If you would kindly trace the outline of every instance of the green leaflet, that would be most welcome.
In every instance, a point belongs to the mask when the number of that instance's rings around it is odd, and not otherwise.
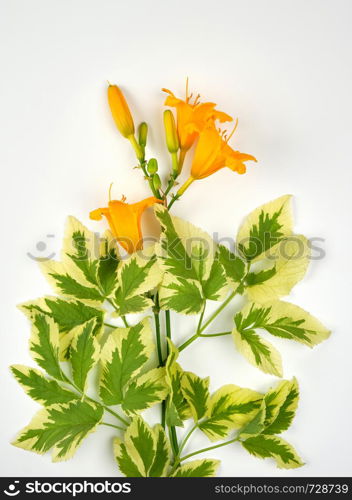
[[[100,254],[97,266],[96,276],[98,285],[105,296],[109,297],[117,285],[117,271],[120,260],[120,256],[116,240],[110,231],[106,231],[103,236],[100,246]]]
[[[119,439],[115,439],[114,444],[114,453],[121,472],[128,477],[160,477],[165,475],[170,461],[170,448],[164,431],[160,425],[155,426],[153,430],[141,417],[135,417],[127,429],[124,436],[124,442]]]
[[[58,324],[60,333],[65,333],[69,332],[75,327],[86,322],[93,318],[96,318],[96,324],[95,329],[98,331],[103,322],[105,312],[102,308],[88,306],[88,305],[77,300],[65,300],[55,297],[44,297],[37,300],[24,303],[19,306],[29,319],[32,320],[33,316],[36,312],[42,312],[49,315]]]
[[[46,377],[44,373],[39,370],[21,365],[12,365],[11,370],[15,378],[25,391],[32,399],[45,406],[50,406],[54,404],[68,403],[69,402],[79,398],[80,396],[60,386],[56,380],[51,380]]]
[[[202,289],[205,299],[217,301],[224,299],[229,289],[227,278],[223,267],[221,263],[218,259],[214,259],[209,276],[206,280],[202,282]]]
[[[143,477],[143,475],[136,464],[133,460],[124,442],[122,442],[118,437],[114,441],[114,455],[119,467],[120,472],[127,477]]]
[[[216,471],[220,464],[220,460],[210,459],[202,459],[188,462],[180,466],[172,475],[172,477],[213,477],[216,475]]]
[[[194,421],[197,422],[204,417],[208,409],[210,400],[209,387],[209,378],[203,379],[199,377],[193,373],[189,372],[184,372],[181,382],[181,387],[182,393],[184,397],[187,401],[190,407]]]
[[[260,409],[253,418],[253,419],[248,422],[241,430],[239,435],[241,439],[246,438],[260,434],[264,430],[265,426],[266,409],[265,398],[261,403]]]
[[[240,331],[234,329],[232,333],[237,350],[253,365],[261,369],[265,373],[274,374],[272,375],[282,376],[282,366],[281,357],[279,353],[270,343],[263,339],[256,333],[254,329],[248,328]]]
[[[199,423],[199,429],[203,431],[211,441],[214,441],[226,438],[230,430],[240,428],[252,419],[260,406],[263,398],[262,394],[256,392],[249,389],[239,387],[235,385],[226,385],[222,387],[211,396],[207,412],[204,420]]]
[[[303,235],[293,235],[288,238],[284,238],[276,245],[266,253],[265,257],[269,263],[269,269],[264,270],[258,275],[250,275],[250,281],[246,289],[246,293],[251,301],[262,303],[275,300],[290,293],[291,290],[304,276],[308,267],[310,252],[308,241]]]
[[[58,405],[54,405],[39,411],[34,417],[28,426],[21,431],[13,443],[14,445],[27,450],[42,454],[52,449],[52,457],[53,461],[57,461],[66,460],[72,457],[84,438],[91,432],[93,432],[102,419],[103,411],[102,407],[83,401],[74,401],[67,404]]]
[[[87,378],[88,373],[98,360],[99,356],[100,347],[98,342],[94,335],[95,320],[93,319],[77,327],[73,330],[72,337],[73,338],[70,349],[70,356],[73,380],[76,386],[83,392],[85,391]]]
[[[297,380],[294,378],[290,381],[286,381],[285,393],[285,398],[280,398],[279,402],[277,405],[277,410],[272,414],[270,419],[266,423],[265,434],[279,434],[284,431],[288,429],[295,415],[296,410],[298,405],[299,397],[299,389]]]
[[[265,306],[269,311],[264,322],[260,327],[264,329],[275,336],[291,339],[302,343],[312,347],[325,340],[329,337],[331,332],[322,325],[322,323],[303,309],[293,304],[282,301],[276,301],[274,302],[266,303]]]
[[[177,349],[172,342],[168,340],[169,350],[169,355],[166,362],[166,382],[169,389],[169,393],[167,401],[166,414],[166,421],[169,426],[183,426],[183,421],[191,417],[191,410],[189,405],[183,394],[181,387],[182,387],[182,380],[184,372],[180,366],[176,361],[178,357],[179,353]]]
[[[105,313],[103,309],[96,307],[92,307],[78,300],[65,300],[55,297],[44,297],[34,301],[30,301],[22,304],[19,307],[24,314],[32,321],[36,313],[40,312],[51,317],[59,327],[59,335],[60,359],[63,360],[69,358],[69,349],[71,342],[74,328],[94,318],[95,324],[93,334],[97,335],[103,324]]]
[[[292,229],[293,223],[291,207],[291,195],[285,195],[259,207],[249,214],[240,228],[237,235],[237,243],[240,250],[243,255],[248,261],[252,261],[263,255],[268,250],[278,244],[283,238],[292,234]]]
[[[165,273],[160,290],[160,304],[163,309],[171,309],[182,314],[196,314],[202,310],[205,300],[222,300],[228,291],[228,285],[223,267],[216,255],[217,247],[215,243],[209,235],[198,228],[179,218],[171,216],[165,208],[159,205],[154,209],[162,227],[162,232],[160,244],[157,248],[158,260]]]
[[[120,265],[118,273],[118,284],[114,296],[114,303],[118,308],[120,317],[130,313],[139,313],[153,306],[153,301],[144,295],[158,286],[162,278],[162,273],[154,255],[154,247],[150,247],[142,252],[135,253]]]
[[[219,244],[218,249],[218,258],[224,270],[228,283],[233,290],[237,291],[240,284],[244,277],[246,273],[246,265],[244,261],[237,255],[236,255],[224,246]]]
[[[196,314],[202,311],[205,300],[202,293],[202,289],[200,285],[197,281],[180,278],[176,279],[170,275],[166,274],[161,288],[159,294],[159,299],[161,308],[166,310],[170,309],[179,313],[188,314]]]
[[[257,329],[263,329],[267,331],[272,335],[297,341],[312,347],[329,337],[330,333],[319,321],[304,310],[297,306],[283,301],[274,301],[263,304],[249,303],[234,318],[236,327],[233,331],[234,340],[237,348],[247,359],[251,363],[267,373],[271,373],[281,376],[282,371],[281,364],[281,358],[279,354],[273,346],[259,336],[256,332]]]
[[[165,367],[153,369],[131,381],[127,387],[124,394],[122,404],[122,409],[127,413],[135,413],[146,409],[157,403],[161,403],[166,397],[168,393],[168,387],[165,378]]]
[[[42,271],[50,283],[58,294],[79,299],[94,304],[103,302],[104,298],[97,288],[94,287],[89,284],[84,285],[77,281],[71,274],[75,274],[74,264],[69,262],[65,263],[50,260],[41,263],[40,266]]]
[[[157,425],[153,427],[153,432],[155,440],[155,454],[154,461],[149,471],[149,477],[163,477],[167,475],[168,467],[170,463],[171,451],[169,442],[167,438],[164,430],[161,425]]]
[[[75,217],[68,217],[65,230],[64,242],[60,262],[50,260],[40,264],[43,272],[56,291],[61,295],[76,298],[88,303],[100,303],[111,294],[116,285],[119,260],[119,255],[116,243],[109,231],[105,232],[103,238],[99,238],[97,234],[90,232]]]
[[[59,333],[57,324],[49,316],[39,313],[34,316],[30,342],[30,350],[33,360],[50,375],[59,380],[63,380],[64,376],[61,370],[59,359]]]
[[[290,381],[285,380],[280,382],[266,393],[260,410],[254,417],[241,431],[239,435],[242,446],[253,455],[260,458],[274,458],[279,468],[293,468],[300,467],[303,463],[292,446],[280,437],[272,434],[280,433],[289,427],[294,417],[295,411],[297,407],[299,395],[297,382],[295,378]]]
[[[265,417],[264,422],[264,427],[268,427],[276,418],[280,410],[288,395],[290,387],[293,384],[289,381],[283,380],[265,394],[264,399],[266,407]]]
[[[278,434],[288,429],[294,417],[299,398],[299,390],[297,381],[294,377],[291,381],[287,380],[283,380],[278,383],[265,394],[259,412],[241,429],[240,436],[241,438],[251,434]]]
[[[101,366],[100,389],[100,396],[105,404],[112,405],[121,403],[123,400],[125,387],[130,382],[132,377],[138,375],[155,348],[153,343],[149,320],[143,320],[143,321],[129,328],[117,328],[111,332],[101,351]]]
[[[288,469],[300,467],[304,464],[293,447],[280,437],[276,436],[262,435],[256,435],[258,436],[250,437],[241,443],[244,448],[251,454],[259,458],[273,458],[276,462],[278,467]]]

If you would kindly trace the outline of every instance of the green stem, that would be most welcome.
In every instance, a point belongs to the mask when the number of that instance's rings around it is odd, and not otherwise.
[[[215,337],[229,335],[233,332],[229,331],[226,331],[228,332],[223,332],[211,334],[199,334],[199,337]]]
[[[211,335],[202,335],[202,333],[211,323],[222,311],[230,302],[235,296],[237,292],[232,292],[229,296],[218,308],[203,325],[198,325],[197,332],[180,346],[178,348],[179,352],[183,351],[184,349],[200,337],[209,336],[221,336],[217,334]],[[223,335],[228,334],[226,333],[228,332],[220,334]],[[204,316],[204,309],[203,314]],[[200,318],[203,319],[203,317]]]
[[[174,455],[177,456],[179,451],[177,435],[176,431],[175,426],[170,426],[169,430],[170,434],[170,439]],[[171,340],[171,324],[170,311],[166,309],[165,314],[165,322],[166,334],[166,338]],[[167,357],[169,353],[169,348],[167,344]],[[166,410],[165,404],[164,406],[165,410]]]
[[[166,334],[166,338],[169,338],[167,339],[171,340],[171,323],[170,312],[171,311],[167,310],[165,312],[165,320]],[[167,343],[167,356],[169,353],[169,347]]]
[[[177,435],[175,426],[170,426],[169,430],[170,432],[170,441],[172,446],[173,452],[173,453],[175,457],[179,455],[179,449]]]
[[[232,292],[229,296],[216,310],[204,324],[200,330],[200,333],[202,333],[212,322],[225,308],[233,299],[236,295],[236,292]]]
[[[125,316],[121,316],[121,318],[124,324],[128,329],[129,327],[129,323],[128,323],[126,318]]]
[[[118,326],[110,324],[111,323],[104,322],[104,325],[110,328],[114,329],[118,328]]]
[[[169,203],[167,208],[168,208],[169,211],[176,200],[177,201],[180,197],[182,195],[175,194],[177,195],[174,195]]]
[[[180,462],[199,454],[218,448],[231,444],[237,441],[239,441],[239,438],[237,437],[235,438],[220,444],[205,448],[201,449],[184,456],[179,459]]]
[[[100,422],[100,425],[104,425],[107,426],[120,430],[125,431],[125,429],[121,427],[105,422]]]
[[[155,305],[154,316],[155,326],[156,332],[156,336],[157,350],[159,366],[162,366],[163,364],[162,348],[161,343],[161,335],[159,311],[159,305],[158,294],[156,294],[154,298]]]
[[[164,193],[164,198],[166,198],[166,197],[169,193],[173,187],[175,183],[176,179],[176,176],[173,174],[172,174],[168,182],[167,187]]]
[[[188,433],[185,437],[179,449],[179,453],[177,459],[180,459],[180,455],[184,448],[187,442],[193,433],[198,427],[198,424],[195,424]]]

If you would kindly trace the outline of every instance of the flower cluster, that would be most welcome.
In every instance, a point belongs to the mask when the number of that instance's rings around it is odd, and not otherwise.
[[[226,113],[216,109],[216,104],[212,102],[200,102],[200,95],[194,96],[188,92],[188,79],[187,79],[185,100],[178,98],[169,89],[162,89],[167,95],[164,105],[176,109],[176,121],[171,109],[164,110],[164,120],[166,144],[172,160],[171,174],[165,189],[163,189],[158,170],[158,161],[154,158],[147,161],[145,157],[145,149],[147,141],[148,127],[144,121],[139,127],[137,139],[133,117],[121,89],[115,85],[108,85],[108,100],[113,118],[118,129],[122,136],[129,140],[135,152],[139,165],[150,185],[153,196],[133,204],[129,204],[124,200],[110,200],[107,208],[96,209],[90,213],[91,220],[99,220],[105,215],[114,235],[128,253],[132,253],[142,248],[141,216],[145,209],[156,203],[162,203],[170,208],[173,203],[182,196],[185,191],[194,181],[208,177],[222,168],[227,167],[240,174],[246,173],[245,161],[257,161],[255,157],[249,154],[239,152],[231,147],[229,142],[237,127],[238,119],[234,124],[230,133],[225,129],[220,129],[221,124],[233,122],[233,118]],[[193,146],[194,153],[188,178],[168,202],[168,195],[176,184],[176,180],[180,174],[186,157]]]

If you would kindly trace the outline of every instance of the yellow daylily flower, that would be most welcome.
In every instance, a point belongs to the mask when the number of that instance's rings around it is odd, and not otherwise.
[[[251,160],[257,162],[254,156],[234,150],[227,144],[232,134],[227,138],[225,135],[221,134],[214,127],[210,127],[203,131],[200,135],[199,141],[196,147],[194,158],[192,164],[190,177],[177,193],[180,195],[186,190],[193,181],[205,178],[213,174],[220,169],[226,167],[241,174],[246,173],[246,167],[244,162]]]
[[[109,201],[107,208],[99,208],[89,213],[92,220],[101,220],[102,216],[106,216],[112,232],[121,245],[128,253],[132,253],[143,248],[143,243],[141,225],[141,218],[144,210],[156,203],[162,203],[162,201],[154,197],[149,197],[139,202],[131,204],[127,203],[123,200],[122,201],[114,200]]]
[[[193,144],[203,129],[216,120],[223,122],[232,121],[232,117],[225,113],[215,109],[216,104],[210,102],[200,103],[199,100],[200,95],[197,95],[192,104],[191,99],[192,95],[188,95],[188,82],[187,80],[186,91],[186,98],[183,100],[176,97],[170,90],[163,88],[162,90],[169,94],[165,101],[165,105],[176,108],[177,120],[177,129],[181,152],[186,152]]]

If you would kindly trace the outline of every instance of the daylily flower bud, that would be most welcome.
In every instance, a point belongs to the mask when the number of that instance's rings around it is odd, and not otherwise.
[[[133,136],[135,131],[133,119],[127,103],[125,98],[119,87],[115,85],[109,85],[108,90],[108,100],[112,115],[116,125],[121,134],[126,138]]]
[[[170,153],[176,153],[179,148],[179,142],[176,127],[175,120],[173,114],[169,109],[164,112],[164,123],[166,138],[167,147]]]
[[[158,174],[154,174],[153,177],[153,184],[155,189],[158,190],[160,189],[161,185],[161,180]]]
[[[151,175],[155,174],[158,170],[158,163],[156,159],[155,158],[151,158],[148,162],[147,166],[147,170],[150,175]]]
[[[146,146],[147,141],[148,127],[147,123],[143,122],[142,122],[139,127],[138,132],[138,139],[139,145],[143,148],[147,147]]]

